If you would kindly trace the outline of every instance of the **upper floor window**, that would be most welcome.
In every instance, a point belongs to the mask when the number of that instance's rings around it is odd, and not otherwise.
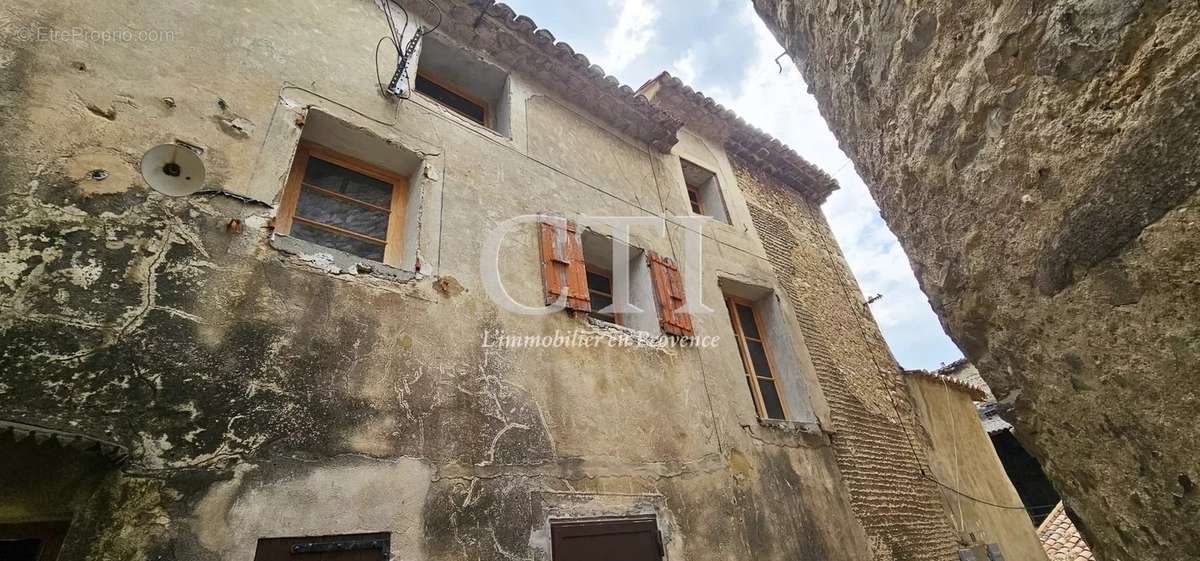
[[[682,281],[676,264],[671,260],[646,250],[624,244],[590,230],[579,232],[572,221],[548,218],[538,226],[546,304],[562,303],[565,308],[585,313],[596,319],[652,334],[665,333],[680,336],[690,336],[694,333],[691,318],[687,312]]]
[[[435,37],[429,36],[423,38],[417,66],[414,89],[461,116],[504,135],[509,135],[509,90],[508,75],[503,70],[460,48],[453,47]]]
[[[681,166],[691,212],[695,214],[708,216],[725,223],[729,222],[719,182],[716,174],[689,161],[681,158]]]
[[[408,188],[408,179],[313,143],[303,141],[298,148],[276,218],[275,229],[279,233],[367,259],[399,267],[403,254],[403,236]]]
[[[419,71],[415,80],[415,89],[471,120],[486,127],[491,127],[490,110],[487,102],[462,91],[455,87],[442,82],[437,78]]]
[[[783,420],[788,418],[784,400],[781,395],[777,373],[767,342],[767,333],[753,302],[732,296],[726,296],[726,303],[750,391],[753,397],[759,418]]]

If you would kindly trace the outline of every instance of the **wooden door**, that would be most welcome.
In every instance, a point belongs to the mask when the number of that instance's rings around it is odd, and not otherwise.
[[[553,561],[659,561],[663,555],[660,537],[655,518],[625,518],[571,521],[555,521],[551,523],[552,537]]]
[[[258,540],[254,561],[385,561],[390,553],[389,533],[377,534],[355,534],[332,536],[285,538],[267,538]]]

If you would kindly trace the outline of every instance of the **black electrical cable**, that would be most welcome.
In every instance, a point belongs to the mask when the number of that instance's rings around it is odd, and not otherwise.
[[[438,20],[436,24],[430,29],[424,32],[423,35],[431,33],[440,27],[442,23],[444,17],[444,13],[441,8],[432,0],[426,0],[433,9],[438,12]]]
[[[381,75],[379,73],[378,58],[379,52],[379,48],[385,40],[390,40],[388,36],[383,36],[377,43],[375,50],[375,54],[374,58],[375,62],[375,71],[377,79],[377,83],[381,94],[385,96],[389,94],[382,83]]]
[[[400,51],[400,39],[396,34],[396,28],[393,16],[391,10],[391,0],[382,0],[382,10],[386,19],[393,44],[398,54]],[[406,25],[407,23],[407,14],[406,16]]]

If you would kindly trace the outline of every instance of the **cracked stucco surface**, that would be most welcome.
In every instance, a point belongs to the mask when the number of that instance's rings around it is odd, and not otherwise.
[[[912,262],[918,280],[948,332],[1003,402],[1013,404],[1015,434],[1039,460],[1099,558],[1115,560],[1200,558],[1200,509],[1197,404],[1200,394],[1195,365],[1200,363],[1200,160],[1200,11],[1196,2],[1087,0],[868,3],[755,0],[756,8],[803,73],[825,117],[857,167]]]
[[[0,408],[5,415],[101,437],[126,445],[131,457],[106,473],[74,511],[64,555],[74,559],[246,559],[257,537],[357,531],[392,531],[395,553],[406,559],[545,559],[546,516],[653,509],[662,521],[672,559],[863,559],[868,553],[827,438],[811,424],[785,429],[756,423],[737,351],[722,345],[708,349],[484,349],[483,334],[542,334],[594,327],[565,313],[532,317],[508,314],[488,299],[480,278],[481,233],[514,216],[549,211],[606,215],[687,214],[677,156],[652,151],[514,73],[513,139],[473,129],[420,97],[398,105],[377,96],[367,45],[342,41],[382,25],[371,1],[335,0],[301,12],[286,2],[263,2],[250,11],[235,3],[160,3],[154,11],[120,3],[86,4],[18,0],[3,9],[44,26],[122,29],[131,22],[176,30],[175,43],[28,43],[7,34],[0,40],[0,272]],[[415,252],[424,262],[420,275],[365,275],[272,239],[273,208],[310,106],[393,148],[423,156]],[[711,225],[704,263],[770,287],[776,281],[738,191],[726,192],[734,225]],[[207,173],[204,193],[167,199],[143,185],[135,166],[145,149],[178,139],[202,147]],[[500,275],[515,298],[529,304],[542,299],[536,237],[529,227],[514,232],[502,247]],[[645,249],[674,256],[684,237],[675,224],[665,238],[650,230],[633,232]],[[696,318],[697,330],[732,341],[728,318],[719,313]],[[705,277],[703,301],[722,310],[716,274]],[[719,151],[703,164],[729,169]],[[163,59],[164,49],[188,60],[185,66]],[[829,421],[822,404],[814,404],[819,422]],[[102,182],[89,178],[93,168],[108,172]]]

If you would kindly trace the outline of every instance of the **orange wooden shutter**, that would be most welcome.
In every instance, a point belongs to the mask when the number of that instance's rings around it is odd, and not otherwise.
[[[576,236],[576,228],[574,223],[569,221],[552,222],[543,220],[539,225],[539,234],[545,295],[547,305],[555,303],[561,296],[566,295],[565,303],[567,308],[586,312],[590,312],[590,296],[587,289],[586,270],[581,244]]]
[[[692,336],[694,332],[692,320],[689,314],[682,310],[686,307],[686,302],[681,275],[676,264],[668,258],[663,257],[653,252],[648,252],[651,275],[658,304],[661,327],[665,333],[678,336]]]

